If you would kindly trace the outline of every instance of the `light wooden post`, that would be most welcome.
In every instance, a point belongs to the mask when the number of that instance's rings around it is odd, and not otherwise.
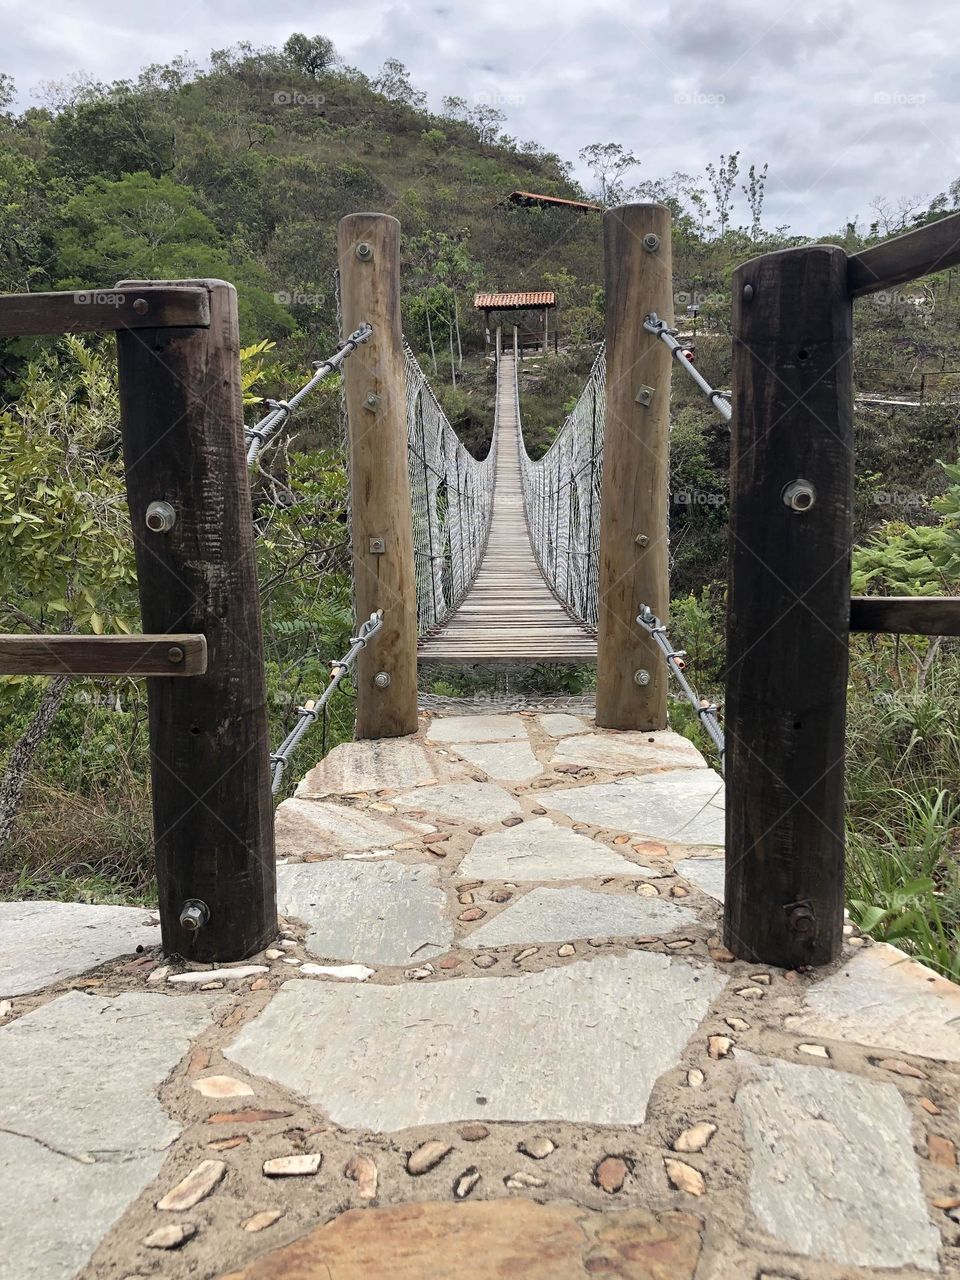
[[[668,563],[668,524],[669,410],[671,355],[665,344],[643,329],[644,318],[653,311],[666,320],[673,318],[670,211],[657,204],[635,204],[609,210],[604,217],[606,340],[606,412],[601,509],[598,626],[597,724],[607,728],[653,730],[666,728],[667,669],[656,645],[635,620],[644,603],[666,622],[669,600]]]
[[[343,364],[349,432],[351,512],[355,606],[358,623],[380,608],[385,612],[383,628],[357,658],[357,738],[381,738],[414,733],[417,728],[417,608],[407,443],[406,387],[399,304],[400,223],[390,215],[360,212],[341,219],[337,235],[344,333],[350,333],[364,321],[373,326],[373,335]]]
[[[244,444],[236,290],[221,280],[181,281],[209,292],[209,327],[144,328],[117,334],[121,422],[128,498],[135,545],[142,620],[147,633],[194,632],[206,637],[207,671],[187,680],[156,678],[148,680],[153,806],[161,933],[164,949],[198,961],[239,960],[260,949],[276,936],[274,830],[269,768],[270,743],[250,491]],[[167,527],[147,511],[152,502],[170,505]],[[117,289],[132,292],[136,284],[124,281]]]
[[[852,351],[852,307],[847,284],[847,256],[840,247],[820,245],[768,254],[739,267],[733,278],[733,401],[726,699],[726,854],[725,945],[740,959],[786,967],[828,963],[839,955],[842,943],[844,836],[844,738],[848,652],[851,526],[854,478]]]

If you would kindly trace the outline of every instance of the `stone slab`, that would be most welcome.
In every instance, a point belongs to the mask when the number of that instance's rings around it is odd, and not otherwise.
[[[311,854],[334,857],[346,851],[356,852],[384,848],[415,834],[434,828],[408,822],[399,817],[389,824],[382,816],[375,816],[364,811],[324,801],[293,798],[283,801],[276,811],[275,830],[278,857],[298,857]]]
[[[54,902],[27,901],[23,902],[0,902],[0,998],[29,994],[56,982],[75,976],[119,956],[135,953],[137,946],[149,947],[160,944],[160,934],[155,915],[138,908]]]
[[[804,1012],[786,1017],[785,1030],[807,1036],[832,1038],[947,1061],[960,1061],[960,988],[888,944],[876,943],[860,950],[835,973],[812,984],[807,990]]]
[[[711,769],[686,768],[661,774],[654,774],[542,793],[541,803],[582,822],[673,843],[696,845],[724,845],[724,780]]]
[[[664,934],[696,923],[698,917],[690,909],[662,899],[602,893],[578,887],[560,889],[540,888],[531,891],[463,939],[463,945],[472,948],[496,947],[518,943],[562,942],[573,939],[593,937],[623,937]]]
[[[725,860],[721,858],[689,858],[675,862],[676,872],[698,887],[707,895],[722,903],[724,899],[725,873]]]
[[[606,770],[639,773],[676,768],[706,768],[706,761],[694,744],[684,737],[671,731],[660,731],[649,733],[589,734],[564,739],[557,744],[550,764],[573,763]]]
[[[646,870],[600,843],[570,830],[556,826],[548,817],[528,821],[518,826],[478,837],[455,873],[460,879],[503,880],[568,880],[610,875],[615,876],[642,875]]]
[[[871,1082],[844,1072],[783,1062],[754,1067],[751,1079],[737,1092],[751,1164],[749,1188],[752,1209],[763,1229],[793,1251],[850,1266],[894,1268],[909,1265],[936,1271],[939,1233],[929,1220],[913,1149],[910,1114],[895,1085]]]
[[[230,1060],[299,1093],[324,1110],[335,1125],[383,1132],[430,1124],[469,1120],[519,1121],[557,1119],[592,1124],[638,1124],[644,1121],[650,1092],[659,1075],[674,1066],[725,982],[717,971],[661,955],[633,951],[514,977],[464,978],[444,983],[354,986],[293,980],[285,985],[255,1021],[243,1027],[225,1053]]]
[[[454,748],[463,759],[480,768],[490,777],[511,782],[524,781],[542,774],[543,768],[532,751],[528,741],[516,741],[489,743],[458,743]]]
[[[387,788],[407,788],[449,777],[453,771],[443,766],[417,742],[402,738],[347,742],[334,747],[322,761],[298,783],[295,794],[299,798],[321,798],[358,792],[374,792]]]
[[[466,822],[492,823],[520,813],[516,799],[495,783],[462,782],[409,792],[394,798],[393,802],[398,808],[418,811]]]
[[[0,1221],[17,1228],[5,1231],[0,1260],[1,1280],[68,1280],[85,1264],[102,1237],[161,1168],[168,1147],[181,1130],[158,1102],[157,1089],[224,1002],[216,996],[130,993],[110,999],[71,991],[0,1029],[0,1164],[6,1172],[0,1179]]]
[[[468,742],[489,742],[527,738],[527,732],[523,718],[518,715],[495,715],[439,717],[432,721],[426,735],[427,742],[452,744]]]
[[[537,722],[540,727],[548,736],[558,739],[577,734],[590,733],[590,727],[580,718],[568,713],[545,713],[537,716]]]
[[[453,928],[445,914],[446,896],[438,886],[437,872],[433,867],[405,865],[391,862],[351,863],[331,861],[278,867],[278,909],[282,914],[304,920],[309,926],[305,947],[312,954],[323,959],[352,961],[367,964],[402,965],[431,958],[446,951],[453,939]]]
[[[544,1280],[585,1280],[599,1274],[613,1280],[692,1280],[700,1257],[702,1221],[690,1215],[670,1212],[657,1215],[640,1208],[603,1216],[571,1204],[539,1204],[525,1198],[461,1204],[431,1202],[352,1210],[220,1280],[369,1280],[384,1274],[384,1258],[389,1258],[390,1280]]]

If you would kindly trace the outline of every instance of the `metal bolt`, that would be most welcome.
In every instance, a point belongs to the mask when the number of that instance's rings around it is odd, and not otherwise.
[[[368,242],[359,242],[356,248],[356,255],[359,260],[364,261],[370,261],[373,257],[373,248]]]
[[[742,297],[745,302],[750,302],[754,296],[754,289],[753,285],[748,283],[743,286]]]
[[[649,545],[650,541],[650,537],[643,533],[638,533],[635,538],[635,543],[641,547],[645,547]]]
[[[799,478],[785,487],[782,493],[782,500],[790,509],[798,513],[804,513],[810,510],[816,501],[816,492],[812,483],[807,480]]]
[[[650,232],[645,234],[642,241],[643,248],[648,252],[654,252],[660,247],[661,239],[656,233]]]
[[[643,669],[639,669],[634,674],[634,681],[638,686],[643,687],[647,686],[650,682],[651,678],[649,671]]]
[[[650,406],[655,392],[655,388],[649,386],[641,385],[638,389],[635,396],[635,401],[644,406]]]
[[[369,537],[369,553],[376,555],[385,554],[385,539],[382,537]]]
[[[798,934],[806,936],[816,932],[816,919],[812,910],[808,904],[798,904],[789,908],[788,924],[791,930]]]
[[[385,671],[379,671],[374,677],[374,685],[380,689],[386,689],[391,684],[391,675]]]
[[[143,298],[137,298],[133,303],[132,309],[136,315],[146,315],[149,310],[149,302]]]
[[[175,510],[171,504],[162,500],[150,502],[147,508],[145,516],[146,527],[151,531],[158,533],[168,533],[173,529],[176,523],[177,515]]]
[[[178,664],[184,661],[184,650],[178,646],[172,646],[168,651],[167,656],[169,661],[174,664]]]
[[[380,396],[374,392],[370,392],[365,398],[364,403],[365,408],[371,411],[377,410],[381,402]]]
[[[180,924],[183,929],[194,933],[208,923],[210,916],[209,908],[206,903],[198,899],[188,899],[183,904],[180,915]]]

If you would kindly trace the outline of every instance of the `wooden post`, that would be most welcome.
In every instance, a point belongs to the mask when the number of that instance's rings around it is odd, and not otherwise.
[[[180,282],[209,291],[210,328],[159,328],[117,333],[121,416],[128,500],[135,542],[142,620],[148,633],[196,632],[207,638],[208,671],[190,680],[149,679],[148,688],[156,856],[162,939],[165,950],[201,961],[241,960],[276,937],[274,834],[269,772],[270,746],[251,504],[243,435],[236,290],[219,279]],[[147,528],[147,510],[152,501],[170,504],[175,522],[168,530]],[[181,913],[190,901],[205,904],[210,917],[194,930],[181,923]]]
[[[597,724],[606,728],[653,730],[666,728],[667,668],[655,644],[635,620],[642,604],[648,605],[666,622],[669,602],[668,563],[668,521],[669,409],[671,357],[666,345],[642,328],[645,317],[653,311],[666,321],[672,318],[671,226],[669,210],[658,204],[633,204],[610,210],[604,216],[606,340],[606,413],[601,510],[598,624]]]
[[[839,955],[842,941],[844,833],[844,738],[847,682],[853,462],[852,310],[847,281],[847,256],[841,248],[821,245],[772,253],[742,265],[733,276],[733,417],[730,474],[731,501],[726,694],[726,860],[725,944],[737,957],[784,967],[828,963]]]
[[[357,738],[379,738],[410,734],[417,730],[417,611],[407,441],[406,389],[399,306],[400,222],[390,215],[357,212],[339,222],[338,250],[344,332],[351,332],[364,320],[373,326],[373,336],[344,363],[344,377],[349,428],[351,515],[355,604],[358,621],[382,607],[385,625],[357,660]],[[374,682],[379,672],[390,678],[384,688]]]

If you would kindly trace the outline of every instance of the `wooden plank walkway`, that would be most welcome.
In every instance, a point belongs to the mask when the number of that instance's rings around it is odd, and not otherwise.
[[[515,391],[514,355],[504,353],[499,361],[497,386],[499,433],[492,521],[486,550],[474,585],[441,631],[420,641],[419,662],[452,665],[557,663],[576,664],[596,661],[596,637],[568,614],[549,588],[538,567],[527,531],[521,490],[519,412]]]

